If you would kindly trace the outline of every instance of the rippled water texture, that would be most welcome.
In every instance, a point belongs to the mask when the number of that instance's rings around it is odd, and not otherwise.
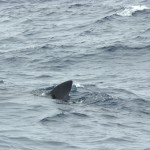
[[[150,148],[150,54],[150,2],[147,0],[126,1],[108,0],[102,1],[90,0],[23,0],[19,1],[15,0],[0,0],[0,103],[0,150],[54,150],[58,149],[71,150],[113,150],[149,150]],[[51,97],[46,95],[47,90],[51,90],[55,85],[68,80],[73,80],[74,82],[70,95],[70,100],[66,102],[51,99]]]

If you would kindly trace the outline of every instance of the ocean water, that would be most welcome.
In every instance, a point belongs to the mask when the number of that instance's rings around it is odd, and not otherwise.
[[[135,0],[131,1],[127,0],[120,1],[116,0],[59,0],[8,0],[0,0],[0,150],[91,150],[150,150],[150,0]],[[73,85],[69,101],[54,100],[44,95],[45,90],[49,87],[51,88],[58,84],[68,80],[73,80]]]

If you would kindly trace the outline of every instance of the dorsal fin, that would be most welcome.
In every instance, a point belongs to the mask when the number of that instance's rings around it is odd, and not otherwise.
[[[50,93],[53,99],[59,99],[63,100],[67,98],[69,96],[69,92],[71,91],[73,81],[71,80],[64,82],[56,86]]]

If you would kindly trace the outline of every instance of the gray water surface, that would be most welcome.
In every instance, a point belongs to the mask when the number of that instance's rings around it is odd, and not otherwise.
[[[72,150],[76,149],[81,150],[148,150],[150,149],[150,69],[150,2],[147,0],[127,1],[108,0],[104,1],[88,0],[54,0],[40,0],[34,1],[23,0],[19,1],[13,0],[8,1],[2,0],[0,2],[0,106],[0,150],[58,150],[63,149],[68,150]],[[63,102],[58,100],[54,100],[44,95],[44,90],[48,87],[52,87],[71,78],[74,82],[69,102]]]

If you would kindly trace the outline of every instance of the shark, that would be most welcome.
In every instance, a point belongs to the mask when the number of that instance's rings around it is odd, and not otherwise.
[[[50,91],[49,94],[50,95],[52,99],[65,100],[69,98],[69,94],[71,90],[73,82],[72,80],[69,80],[64,82],[60,84],[59,84]]]

